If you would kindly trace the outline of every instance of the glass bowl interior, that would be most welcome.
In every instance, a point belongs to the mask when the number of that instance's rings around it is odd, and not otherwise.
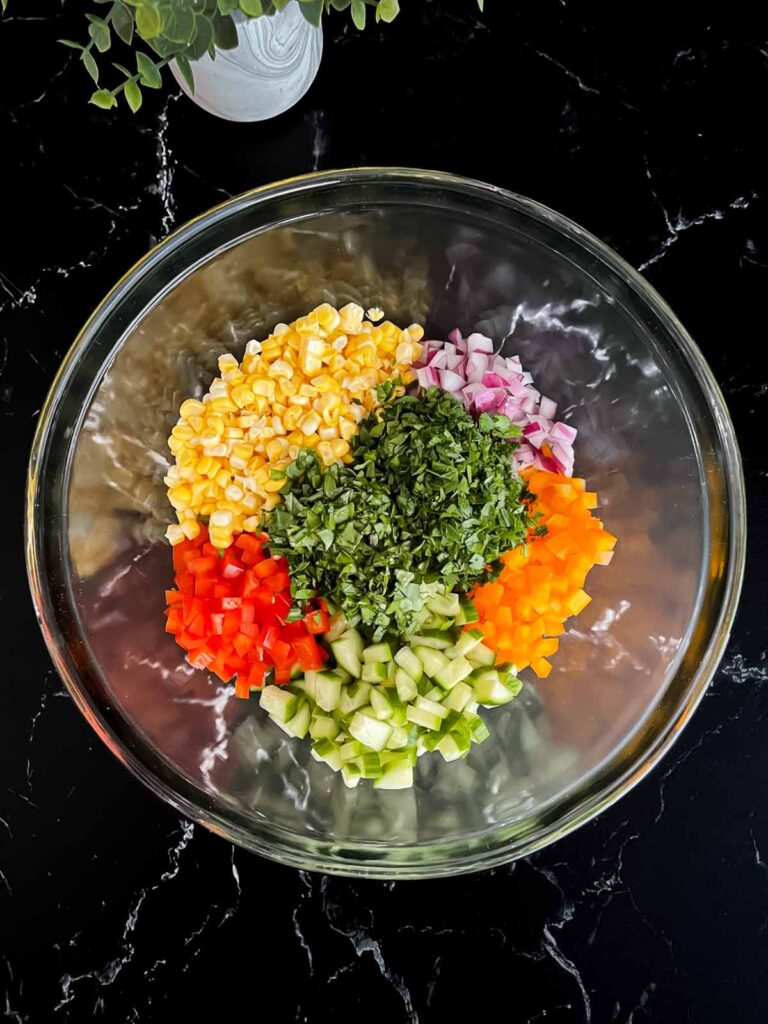
[[[485,866],[531,851],[586,820],[637,780],[664,750],[699,699],[724,646],[739,589],[745,542],[740,461],[723,401],[700,354],[656,294],[616,256],[574,225],[529,201],[480,184],[433,173],[373,170],[313,176],[258,190],[212,211],[166,240],[125,277],[95,313],[65,361],[42,417],[30,469],[28,552],[33,593],[51,654],[81,708],[106,742],[144,781],[181,810],[246,847],[295,865],[385,877],[438,875]],[[425,323],[428,336],[442,337],[454,326],[490,334],[503,354],[518,354],[542,391],[558,401],[562,417],[579,429],[576,470],[600,496],[600,515],[619,541],[614,562],[590,575],[592,602],[568,631],[547,682],[528,683],[517,702],[486,714],[492,737],[465,760],[446,765],[438,755],[419,759],[414,790],[386,793],[362,785],[353,791],[258,711],[204,672],[192,671],[164,629],[164,592],[172,573],[163,531],[171,516],[163,482],[169,455],[165,442],[183,397],[201,395],[216,372],[216,359],[325,300],[381,306],[396,323]]]

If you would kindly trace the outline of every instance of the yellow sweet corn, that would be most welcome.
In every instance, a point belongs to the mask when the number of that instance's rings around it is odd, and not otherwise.
[[[180,523],[169,526],[166,536],[172,545],[199,534],[199,518],[208,517],[211,542],[218,547],[227,547],[241,530],[256,531],[261,527],[261,513],[277,506],[286,478],[272,478],[271,470],[283,470],[303,447],[315,448],[324,464],[351,460],[349,443],[363,418],[377,406],[376,385],[398,375],[405,384],[414,378],[410,366],[419,358],[424,331],[418,324],[402,329],[383,319],[383,312],[376,306],[366,312],[354,302],[338,310],[326,302],[290,324],[277,324],[268,339],[248,341],[242,363],[229,353],[218,358],[219,372],[202,401],[190,398],[183,401],[167,444],[175,459],[165,479],[169,499]]]

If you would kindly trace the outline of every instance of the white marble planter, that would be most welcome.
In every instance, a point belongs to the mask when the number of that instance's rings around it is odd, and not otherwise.
[[[219,117],[234,121],[258,121],[274,117],[290,108],[305,94],[316,76],[322,55],[323,43],[322,29],[311,26],[302,15],[298,3],[290,3],[281,13],[249,20],[235,13],[240,45],[229,51],[217,51],[215,61],[207,55],[192,64],[196,89],[193,96],[177,65],[172,61],[171,69],[182,90],[201,108]]]

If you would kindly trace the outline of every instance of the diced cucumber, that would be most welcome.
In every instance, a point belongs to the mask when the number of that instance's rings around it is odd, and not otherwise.
[[[364,647],[364,643],[360,634],[355,628],[347,630],[337,639],[330,644],[331,648],[338,664],[356,678],[360,676],[361,670],[361,658]]]
[[[392,718],[393,712],[393,707],[391,702],[382,690],[375,688],[371,688],[370,701],[375,717],[380,720],[388,720]]]
[[[404,728],[400,726],[395,726],[390,737],[386,745],[386,750],[398,750],[408,746],[410,739],[409,732]]]
[[[504,683],[495,669],[487,669],[473,676],[472,682],[475,699],[481,704],[487,706],[497,706],[507,703],[513,699],[516,694],[513,688]]]
[[[362,681],[358,681],[353,683],[344,685],[341,690],[338,707],[339,711],[344,715],[349,715],[361,707],[368,703],[371,688],[369,683]]]
[[[472,629],[461,633],[454,646],[445,651],[448,657],[467,656],[483,639],[484,635],[481,630],[477,628]]]
[[[398,726],[405,726],[407,722],[406,713],[407,707],[407,703],[392,695],[388,694],[387,696],[390,702],[392,709],[392,714],[389,720],[391,724]]]
[[[331,671],[321,671],[316,673],[315,680],[315,701],[322,710],[329,712],[335,710],[339,705],[342,686],[342,678],[338,673]]]
[[[300,666],[298,662],[292,666],[290,670],[289,677],[291,681],[297,680],[299,677],[303,676],[303,671]]]
[[[316,679],[318,672],[309,670],[304,673],[303,679],[297,680],[291,685],[299,689],[311,700],[316,704]]]
[[[406,789],[413,787],[413,765],[407,756],[393,758],[383,767],[381,775],[374,782],[374,788],[391,790]]]
[[[360,768],[355,762],[350,761],[344,763],[341,767],[341,773],[344,784],[349,788],[355,788],[359,783],[362,776]]]
[[[289,730],[286,722],[281,721],[273,715],[268,715],[269,719],[287,735],[291,736],[293,739],[293,734]]]
[[[478,711],[479,705],[478,701],[473,697],[467,704],[464,709],[464,713],[467,714],[476,715]]]
[[[453,646],[451,638],[445,634],[437,631],[425,631],[420,635],[408,635],[404,638],[414,649],[415,654],[417,647],[423,647],[441,650]]]
[[[288,720],[285,724],[287,730],[289,734],[301,739],[305,738],[309,730],[311,715],[310,702],[303,699],[295,715]]]
[[[398,668],[395,677],[395,682],[398,696],[401,701],[407,702],[415,698],[417,694],[417,683],[411,675],[404,668]],[[419,661],[419,670],[423,669]],[[414,654],[414,660],[418,660]]]
[[[387,664],[379,662],[370,662],[363,664],[361,676],[362,680],[371,683],[379,684],[387,680],[388,676]]]
[[[298,711],[300,697],[281,686],[269,685],[262,690],[259,701],[260,707],[277,720],[284,723],[291,719]]]
[[[444,707],[460,712],[464,710],[468,704],[473,698],[474,692],[471,686],[464,682],[460,682],[445,695],[442,702]]]
[[[343,764],[339,746],[330,739],[322,739],[312,744],[312,756],[317,760],[324,762],[335,771],[339,771]]]
[[[463,625],[479,621],[479,614],[474,603],[469,597],[464,596],[460,598],[460,610],[458,615],[455,620],[456,625]]]
[[[446,719],[450,713],[450,709],[445,708],[442,704],[424,697],[418,696],[414,703],[415,707],[434,715],[438,716],[442,719]]]
[[[420,625],[420,630],[443,632],[454,627],[454,620],[440,615],[431,615]]]
[[[442,729],[426,733],[423,737],[423,746],[425,752],[431,752],[435,750],[437,745],[445,733]]]
[[[362,661],[365,663],[385,663],[392,660],[392,652],[389,643],[381,643],[365,647],[362,652]]]
[[[422,679],[423,670],[422,663],[410,647],[401,647],[394,656],[394,662],[417,683]]]
[[[436,745],[436,749],[440,751],[444,759],[448,762],[458,759],[465,755],[469,750],[471,746],[471,739],[461,736],[455,732],[448,732],[445,736],[441,737]]]
[[[452,619],[456,618],[460,611],[460,599],[458,594],[452,593],[443,595],[437,595],[427,600],[426,605],[429,610],[438,615],[442,615]]]
[[[406,712],[408,721],[430,730],[439,731],[441,727],[443,720],[442,716],[417,707],[413,705],[409,705]]]
[[[338,724],[331,715],[322,714],[315,711],[311,718],[309,729],[309,734],[314,740],[327,739],[333,740],[339,735],[340,729]]]
[[[352,719],[349,726],[349,734],[360,741],[365,746],[374,751],[380,751],[385,747],[392,734],[393,728],[390,724],[364,714],[357,712]]]
[[[331,617],[330,624],[328,631],[323,635],[323,639],[330,644],[337,639],[347,630],[348,626],[347,620],[341,612],[337,612]]]
[[[496,668],[502,681],[512,692],[513,696],[517,696],[521,691],[523,686],[522,682],[518,677],[516,673],[516,666],[509,664],[497,665]]]
[[[471,650],[467,656],[469,661],[476,666],[493,666],[496,662],[496,657],[493,651],[483,643],[479,643]]]
[[[434,677],[439,684],[445,689],[450,689],[454,686],[468,677],[473,672],[473,667],[469,661],[463,656],[458,656],[449,662],[446,666],[436,673]]]
[[[360,756],[363,752],[363,745],[357,740],[350,740],[339,747],[342,760],[345,761],[351,760]]]
[[[473,741],[477,743],[481,743],[489,737],[490,733],[483,719],[478,715],[473,714],[469,715],[465,713],[465,720],[469,726]]]
[[[430,647],[420,646],[414,647],[414,652],[421,662],[424,670],[428,675],[434,678],[436,674],[446,667],[448,663],[447,657],[440,651]]]
[[[381,762],[378,753],[369,752],[365,752],[357,758],[355,762],[360,768],[362,778],[371,779],[376,779],[380,777],[383,771]]]
[[[442,703],[443,698],[445,691],[442,687],[435,685],[430,688],[420,695],[428,700]]]

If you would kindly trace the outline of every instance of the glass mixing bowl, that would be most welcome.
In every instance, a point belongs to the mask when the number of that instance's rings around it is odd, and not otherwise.
[[[613,252],[574,224],[536,203],[490,186],[440,173],[391,169],[363,169],[308,176],[252,191],[209,212],[167,238],[127,274],[93,314],[63,363],[43,411],[30,462],[26,551],[33,597],[52,658],[78,706],[110,749],[148,786],[182,813],[246,848],[291,865],[339,874],[392,878],[439,876],[491,866],[531,852],[584,823],[627,791],[668,749],[703,694],[726,644],[738,597],[745,554],[744,492],[739,453],[723,399],[699,350],[654,290]],[[576,471],[599,493],[601,516],[619,541],[613,564],[590,574],[591,606],[571,625],[547,682],[528,683],[516,702],[486,714],[492,737],[462,761],[446,764],[438,755],[420,758],[413,791],[347,790],[339,777],[310,757],[309,744],[287,738],[259,709],[207,675],[190,669],[164,627],[164,591],[172,575],[170,553],[161,536],[171,513],[162,479],[169,461],[165,441],[183,398],[206,390],[222,352],[241,354],[246,342],[323,301],[381,306],[397,323],[423,322],[429,336],[443,337],[454,326],[491,335],[506,354],[516,353],[578,431]]]

